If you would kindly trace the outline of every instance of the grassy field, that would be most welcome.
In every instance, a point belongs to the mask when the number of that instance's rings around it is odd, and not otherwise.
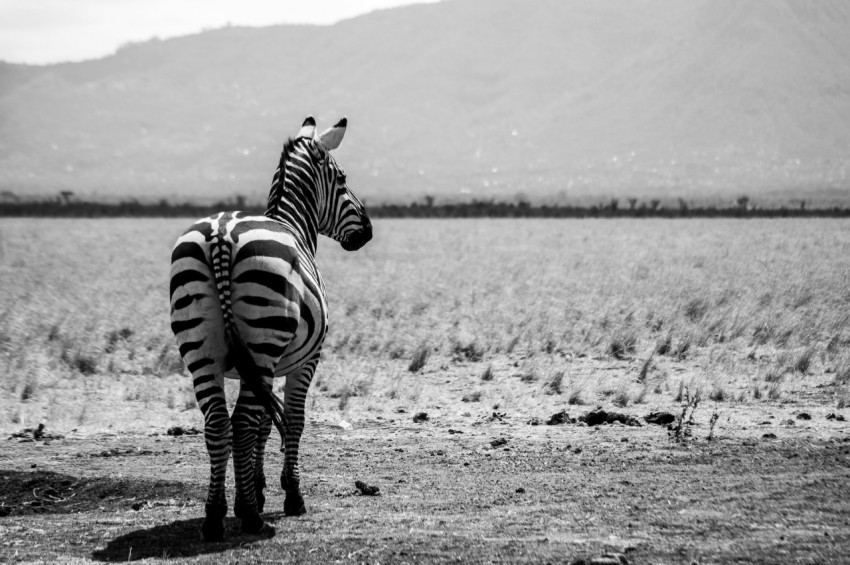
[[[283,519],[281,494],[272,487],[267,509],[280,534],[272,540],[249,539],[231,530],[225,543],[196,542],[208,467],[200,436],[165,437],[169,426],[203,427],[168,325],[167,277],[171,244],[190,220],[3,220],[0,232],[0,429],[4,436],[41,423],[64,439],[9,438],[0,454],[0,561],[86,562],[149,559],[153,562],[379,562],[560,563],[617,550],[636,563],[837,563],[849,552],[848,427],[844,419],[850,384],[850,289],[850,222],[826,220],[377,221],[373,243],[350,254],[323,240],[319,255],[331,302],[331,331],[309,400],[301,470],[310,514],[296,519]],[[688,440],[655,426],[534,425],[565,409],[574,418],[600,406],[639,418],[657,409],[678,413],[698,395],[700,402]],[[355,479],[381,485],[381,497],[356,497]],[[266,470],[273,477],[282,463],[273,452]],[[428,412],[427,422],[411,421],[418,412]]]
[[[381,221],[374,242],[358,253],[349,254],[325,240],[318,254],[331,301],[331,331],[311,395],[313,417],[331,420],[384,409],[393,398],[423,406],[474,400],[459,407],[488,409],[494,403],[521,411],[571,404],[669,404],[680,399],[683,386],[723,402],[780,401],[827,382],[834,403],[845,403],[850,372],[850,289],[850,223],[843,221],[730,220],[470,221]],[[171,243],[189,222],[182,220],[5,220],[0,225],[0,387],[0,429],[13,429],[45,421],[52,429],[134,429],[201,421],[168,327],[167,276]],[[448,386],[434,386],[422,375],[446,378]],[[424,364],[419,371],[409,371],[413,358]]]

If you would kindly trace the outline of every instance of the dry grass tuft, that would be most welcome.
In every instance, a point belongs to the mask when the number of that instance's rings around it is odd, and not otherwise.
[[[568,405],[584,405],[585,403],[582,397],[582,389],[578,388],[573,388],[567,398]]]
[[[563,391],[563,387],[564,371],[555,371],[547,381],[544,388],[544,392],[549,395],[561,395]]]
[[[481,380],[487,382],[492,381],[494,377],[494,372],[492,364],[488,364],[483,371],[481,376]]]
[[[631,356],[635,353],[637,338],[635,332],[630,328],[622,328],[613,335],[609,343],[608,352],[615,358],[621,360]]]
[[[414,352],[411,360],[408,366],[408,371],[413,373],[421,371],[425,366],[430,356],[430,348],[424,344],[420,344]]]
[[[722,402],[728,399],[728,395],[723,387],[719,384],[715,383],[709,395],[709,399],[718,402]]]

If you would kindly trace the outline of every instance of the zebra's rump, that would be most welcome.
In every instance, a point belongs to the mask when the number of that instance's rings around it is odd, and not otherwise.
[[[280,223],[262,216],[241,216],[238,212],[220,214],[198,221],[178,239],[172,254],[171,287],[172,328],[182,349],[205,347],[210,354],[205,357],[226,370],[229,363],[211,351],[217,347],[227,348],[228,339],[236,335],[249,350],[273,366],[284,359],[286,367],[295,368],[314,356],[320,347],[326,330],[327,309],[322,286],[315,278],[316,271],[311,257],[305,256],[292,234]]]

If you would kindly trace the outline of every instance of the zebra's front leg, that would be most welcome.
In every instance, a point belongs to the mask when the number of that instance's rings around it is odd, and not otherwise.
[[[255,481],[255,451],[258,444],[260,423],[266,416],[265,411],[244,381],[245,377],[242,377],[239,397],[231,419],[233,427],[233,455],[236,492],[234,507],[234,514],[241,519],[241,528],[244,533],[257,534],[270,536],[275,534],[274,528],[265,523],[259,512]]]
[[[285,415],[287,422],[287,432],[282,447],[285,457],[284,467],[281,474],[281,487],[286,492],[284,507],[285,515],[290,516],[304,515],[307,511],[300,489],[299,454],[300,441],[305,423],[305,405],[306,397],[318,360],[318,355],[295,373],[286,377],[284,406]]]

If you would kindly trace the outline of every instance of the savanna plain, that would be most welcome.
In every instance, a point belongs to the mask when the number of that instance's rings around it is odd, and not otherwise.
[[[282,496],[272,480],[266,515],[278,532],[271,540],[243,536],[233,520],[223,543],[202,543],[198,535],[208,472],[201,417],[169,329],[168,274],[171,245],[192,220],[116,219],[1,219],[0,229],[0,562],[84,562],[88,561],[362,563],[567,563],[617,552],[631,563],[846,563],[850,554],[850,429],[845,421],[850,385],[850,222],[844,220],[377,220],[374,240],[359,252],[346,253],[328,239],[321,242],[318,257],[331,301],[331,331],[307,403],[308,423],[302,443],[302,483],[309,514],[284,518]],[[279,473],[283,456],[270,448],[266,466],[269,478]],[[670,425],[651,424],[644,416],[659,412],[672,414]],[[355,480],[379,487],[378,496],[361,495]]]

